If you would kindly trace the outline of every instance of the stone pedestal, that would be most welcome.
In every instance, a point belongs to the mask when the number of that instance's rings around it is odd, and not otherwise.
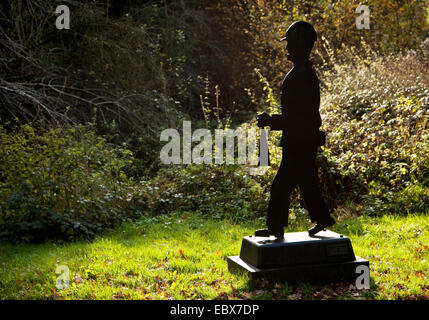
[[[247,236],[243,238],[240,255],[228,257],[228,267],[231,273],[239,271],[248,273],[251,278],[264,278],[268,280],[294,282],[298,281],[321,282],[354,281],[357,277],[356,268],[360,265],[365,265],[369,267],[369,261],[355,256],[349,237],[327,230],[310,237],[307,232],[286,233],[283,239],[279,240],[273,237],[263,237]]]

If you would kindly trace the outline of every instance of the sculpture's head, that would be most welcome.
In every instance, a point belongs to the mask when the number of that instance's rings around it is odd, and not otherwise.
[[[302,21],[297,21],[290,25],[286,32],[286,36],[280,40],[287,41],[286,47],[288,60],[295,61],[308,59],[314,44],[317,39],[317,34],[313,26],[309,23]]]

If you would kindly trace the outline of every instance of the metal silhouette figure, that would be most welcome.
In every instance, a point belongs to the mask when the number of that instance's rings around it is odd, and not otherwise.
[[[280,40],[286,40],[287,59],[293,62],[294,66],[287,74],[282,83],[281,100],[281,114],[271,116],[266,113],[258,114],[258,127],[268,126],[273,130],[282,130],[281,146],[283,150],[282,160],[278,171],[272,183],[266,224],[268,228],[255,231],[255,236],[268,236],[273,235],[280,239],[284,237],[284,227],[288,225],[288,215],[291,191],[298,185],[312,222],[316,222],[315,226],[307,231],[311,237],[325,228],[332,225],[336,222],[330,215],[329,210],[324,201],[319,187],[318,172],[315,161],[318,147],[325,144],[325,133],[320,130],[321,120],[319,111],[320,99],[319,81],[309,58],[314,43],[317,39],[317,33],[311,24],[303,21],[293,23],[287,30],[285,38]]]

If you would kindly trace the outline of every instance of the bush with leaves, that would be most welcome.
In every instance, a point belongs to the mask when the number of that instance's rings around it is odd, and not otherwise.
[[[415,51],[411,50],[400,54],[383,56],[369,50],[366,55],[356,57],[351,50],[344,50],[343,55],[344,62],[336,64],[334,70],[324,72],[321,77],[324,81],[325,87],[322,93],[321,113],[324,120],[324,128],[329,134],[323,154],[331,161],[330,170],[339,176],[338,184],[342,186],[342,196],[356,202],[361,202],[371,213],[391,211],[405,213],[413,208],[423,211],[429,211],[429,205],[422,205],[429,192],[429,98],[429,78],[426,71],[429,65],[429,40],[425,40]]]
[[[132,153],[124,148],[107,144],[106,140],[96,135],[91,126],[79,126],[61,129],[37,130],[27,124],[8,131],[0,126],[0,237],[7,240],[28,241],[36,241],[48,238],[74,239],[78,237],[89,237],[100,231],[141,213],[138,206],[145,207],[142,202],[137,203],[130,193],[133,181],[123,171],[132,164]]]
[[[161,169],[153,180],[144,182],[143,185],[149,206],[155,214],[165,214],[177,210],[198,212],[219,218],[228,217],[237,220],[250,219],[261,216],[265,216],[267,203],[268,189],[269,185],[266,180],[273,175],[257,178],[249,174],[248,168],[240,165],[193,165],[169,166]]]

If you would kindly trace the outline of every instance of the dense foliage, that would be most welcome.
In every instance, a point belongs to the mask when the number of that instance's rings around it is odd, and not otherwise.
[[[141,214],[135,202],[131,203],[130,195],[127,191],[130,182],[123,170],[132,164],[132,152],[123,148],[107,144],[105,139],[96,135],[90,127],[80,126],[62,130],[52,129],[42,132],[37,132],[30,126],[24,125],[8,133],[4,128],[0,127],[0,206],[0,235],[2,239],[36,241],[49,237],[73,239],[82,236],[90,236],[127,219]]]
[[[193,127],[222,128],[232,127],[255,128],[254,116],[258,111],[278,112],[280,81],[292,64],[284,58],[283,44],[279,40],[292,20],[303,19],[313,23],[319,35],[312,58],[321,82],[323,128],[328,134],[327,143],[318,157],[323,192],[330,208],[340,215],[343,211],[366,214],[425,212],[429,211],[429,50],[426,1],[367,1],[371,14],[370,30],[358,30],[355,25],[357,3],[353,1],[237,1],[152,1],[136,0],[99,2],[90,0],[69,2],[72,17],[70,30],[56,30],[55,25],[55,3],[47,0],[1,1],[0,8],[0,234],[1,239],[34,241],[49,238],[73,239],[95,233],[142,214],[167,214],[174,210],[195,211],[214,216],[241,220],[265,216],[270,183],[279,164],[281,149],[277,147],[278,133],[270,132],[271,169],[263,176],[252,176],[246,167],[238,165],[202,165],[164,166],[159,162],[160,132],[166,128],[181,128],[182,119],[193,119]],[[302,213],[299,194],[295,192],[292,215]]]

